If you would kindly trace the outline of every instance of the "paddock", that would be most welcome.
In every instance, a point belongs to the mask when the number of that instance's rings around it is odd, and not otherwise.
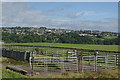
[[[42,46],[38,46],[18,45],[4,45],[2,51],[3,58],[4,57],[6,57],[20,60],[27,61],[28,61],[29,65],[31,69],[31,72],[34,73],[34,71],[41,72],[55,72],[59,73],[67,71],[70,72],[77,72],[94,71],[98,71],[112,69],[117,69],[118,67],[119,54],[120,52],[110,51],[91,50],[68,48],[46,47]]]

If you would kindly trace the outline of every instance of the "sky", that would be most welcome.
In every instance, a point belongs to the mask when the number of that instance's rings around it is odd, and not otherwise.
[[[62,29],[82,30],[95,30],[104,31],[117,32],[118,30],[118,3],[116,2],[3,2],[2,5],[2,26],[25,26],[42,27]]]

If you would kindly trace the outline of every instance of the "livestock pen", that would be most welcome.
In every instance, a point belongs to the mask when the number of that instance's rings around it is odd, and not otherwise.
[[[13,59],[27,60],[29,62],[32,74],[34,71],[45,72],[61,72],[68,71],[77,72],[92,71],[96,71],[112,69],[117,69],[119,64],[119,54],[120,52],[115,51],[111,51],[93,50],[83,49],[71,48],[57,47],[43,46],[25,45],[3,45],[3,57],[13,58]],[[16,55],[14,54],[21,55],[21,58],[19,55],[19,59],[17,56],[13,56],[17,58],[14,58],[10,55]]]

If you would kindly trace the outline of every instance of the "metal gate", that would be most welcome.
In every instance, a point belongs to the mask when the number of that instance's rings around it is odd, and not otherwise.
[[[116,67],[116,65],[117,61],[116,63],[117,59],[117,56],[116,55],[108,54],[110,55],[103,54],[105,55],[101,54],[103,55],[98,54],[100,55],[92,55],[82,56],[82,65],[81,63],[82,67],[82,71],[96,71],[110,69],[115,69]]]
[[[61,56],[55,57],[57,56],[50,57],[52,56],[46,56],[46,55],[42,57],[36,57],[32,52],[30,59],[30,66],[33,71],[48,72],[48,71],[51,72],[58,72],[71,71],[78,72],[78,60],[76,56],[75,55],[73,56],[74,55],[68,56],[68,55],[64,57],[59,57]]]
[[[30,58],[30,66],[33,71],[37,71],[46,72],[50,71],[51,72],[56,72],[71,71],[77,71],[75,72],[82,71],[96,71],[110,69],[115,69],[116,67],[117,56],[112,54],[107,55],[105,54],[98,54],[98,55],[94,53],[82,53],[82,56],[80,57],[74,56],[60,57],[52,56],[54,57],[47,56],[41,57],[37,57],[33,55]]]

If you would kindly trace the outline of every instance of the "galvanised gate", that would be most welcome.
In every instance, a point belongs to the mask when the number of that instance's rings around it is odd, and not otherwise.
[[[118,59],[117,61],[118,58],[116,54],[105,54],[101,53],[101,54],[97,52],[95,53],[81,53],[81,55],[79,57],[79,63],[80,61],[79,65],[80,63],[79,67],[79,71],[96,71],[103,70],[112,69],[116,69],[117,64],[116,66]]]
[[[32,70],[35,71],[48,72],[48,71],[52,72],[56,72],[71,71],[78,72],[78,59],[76,53],[77,52],[66,52],[64,51],[60,52],[56,52],[57,54],[54,53],[53,55],[53,51],[48,50],[50,51],[48,52],[47,50],[46,53],[42,58],[42,56],[40,57],[34,55],[36,54],[33,53],[30,58],[30,65]]]
[[[37,57],[33,55],[34,56],[30,57],[30,61],[32,63],[30,63],[32,71],[33,70],[37,70],[39,68],[40,68],[39,70],[45,72],[49,72],[47,71],[53,72],[58,71],[56,72],[61,71],[61,72],[66,71],[72,71],[76,72],[85,71],[97,71],[112,69],[116,69],[117,64],[118,60],[118,56],[119,55],[110,53],[102,52],[104,53],[92,52],[84,52],[86,53],[82,52],[80,53],[75,50],[74,51],[76,52],[68,52],[70,51],[64,52],[59,52],[63,54],[62,55],[64,54],[66,56],[62,56],[59,54],[55,54],[54,52],[54,55],[50,56],[47,55],[51,55],[50,52],[50,51],[45,53],[47,54],[43,57]]]

